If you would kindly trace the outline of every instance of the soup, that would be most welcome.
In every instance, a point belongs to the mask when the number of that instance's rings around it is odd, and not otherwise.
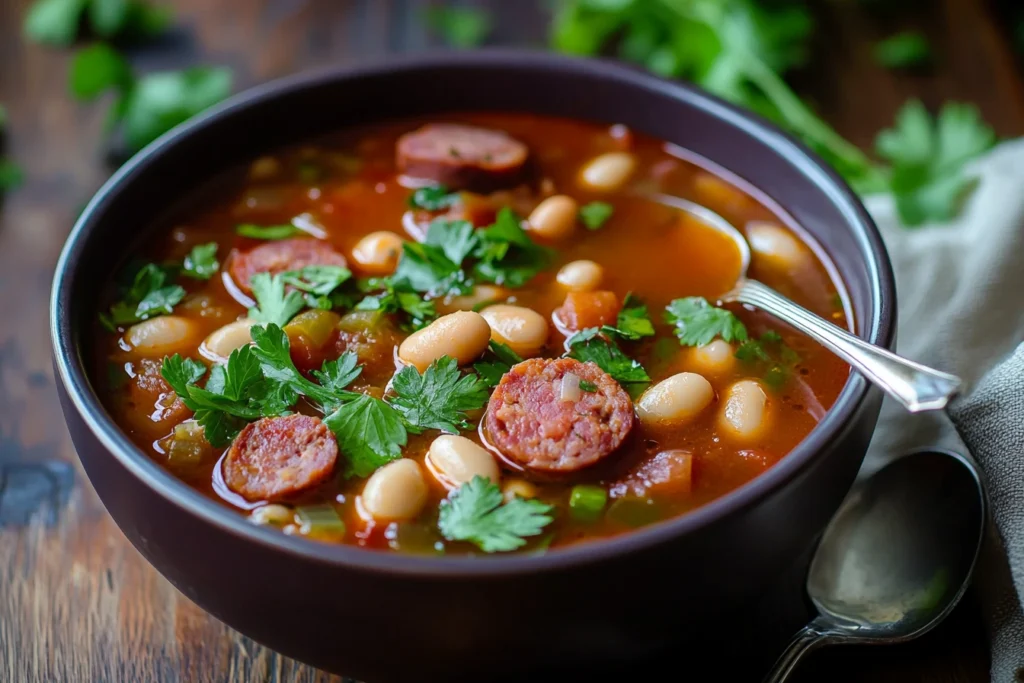
[[[260,524],[321,541],[413,554],[534,552],[614,535],[684,514],[755,478],[799,444],[832,405],[848,377],[849,367],[811,340],[755,310],[715,304],[738,276],[739,255],[729,239],[658,198],[678,195],[705,204],[742,229],[753,247],[752,274],[837,325],[848,326],[842,289],[811,244],[755,196],[683,150],[617,126],[524,115],[468,114],[370,126],[267,156],[219,179],[161,223],[109,287],[97,327],[97,376],[104,402],[118,424],[141,449],[191,486]]]

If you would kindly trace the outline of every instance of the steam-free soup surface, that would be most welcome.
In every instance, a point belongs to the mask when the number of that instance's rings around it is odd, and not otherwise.
[[[98,334],[97,374],[111,415],[141,449],[191,486],[258,523],[323,541],[412,553],[486,553],[541,550],[623,533],[685,513],[726,493],[769,469],[805,437],[834,402],[849,373],[846,365],[807,338],[756,311],[715,303],[737,279],[739,255],[727,238],[655,198],[660,195],[685,197],[711,207],[744,231],[753,248],[752,274],[822,316],[846,327],[841,290],[808,242],[751,195],[699,165],[697,158],[625,128],[526,115],[475,114],[390,123],[343,132],[332,138],[269,154],[216,182],[158,225],[110,287]]]

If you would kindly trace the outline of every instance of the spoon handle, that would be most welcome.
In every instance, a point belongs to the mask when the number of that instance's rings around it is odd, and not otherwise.
[[[824,636],[810,624],[793,636],[786,648],[777,660],[768,675],[763,679],[763,683],[783,683],[794,669],[801,659],[818,645],[823,643]]]
[[[723,299],[754,306],[781,319],[817,341],[847,362],[912,413],[941,409],[961,390],[963,383],[960,378],[900,357],[889,351],[864,341],[838,326],[805,309],[764,284],[753,280],[744,280]]]

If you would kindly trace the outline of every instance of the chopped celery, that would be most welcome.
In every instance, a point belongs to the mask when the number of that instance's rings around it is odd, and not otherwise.
[[[346,527],[333,504],[328,503],[315,505],[301,506],[296,509],[296,518],[300,525],[300,533],[305,536],[336,538],[345,537]]]
[[[212,453],[212,447],[206,439],[203,427],[193,420],[187,420],[175,426],[166,449],[169,464],[173,467],[188,467],[200,464]]]
[[[593,522],[599,519],[607,501],[607,492],[603,487],[592,485],[575,485],[571,491],[569,502],[571,516],[578,521],[587,522]]]
[[[284,330],[293,341],[297,337],[305,341],[307,346],[317,350],[322,348],[329,340],[340,319],[339,315],[330,311],[319,309],[313,309],[300,313],[284,326]]]

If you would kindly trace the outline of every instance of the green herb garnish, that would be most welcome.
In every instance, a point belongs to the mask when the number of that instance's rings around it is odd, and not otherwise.
[[[455,204],[459,201],[459,194],[456,192],[451,192],[443,186],[439,185],[427,186],[416,189],[409,198],[408,202],[411,207],[432,211],[440,211],[449,207]]]
[[[734,354],[736,358],[744,362],[764,368],[762,374],[765,381],[772,388],[779,389],[789,380],[793,369],[800,361],[799,355],[783,342],[781,335],[773,330],[768,330],[758,339],[748,339],[739,346]]]
[[[138,269],[121,300],[113,304],[109,310],[109,314],[100,318],[105,326],[112,330],[116,327],[130,325],[157,316],[172,313],[173,309],[186,295],[184,288],[179,285],[168,283],[172,276],[168,269],[149,262]]]
[[[346,267],[332,265],[310,265],[297,270],[282,272],[281,277],[284,283],[304,292],[320,297],[329,296],[350,279],[352,274]]]
[[[489,344],[489,354],[495,360],[486,360],[475,363],[473,367],[487,387],[497,386],[503,376],[515,365],[524,360],[508,346],[502,343],[491,340]]]
[[[236,226],[236,234],[246,238],[262,240],[282,240],[304,234],[302,230],[292,225],[288,224],[268,226],[260,226],[252,224],[241,224]]]
[[[218,269],[220,265],[216,257],[218,245],[213,242],[193,247],[184,260],[182,274],[197,280],[209,280]]]
[[[323,420],[335,435],[340,449],[346,456],[345,477],[367,477],[378,468],[401,457],[402,449],[407,444],[407,432],[400,412],[382,400],[365,394],[359,394],[357,398],[342,405]]]
[[[932,55],[929,43],[922,33],[914,31],[908,31],[893,35],[875,45],[873,54],[876,61],[887,68],[904,68],[923,65],[930,61]]]
[[[515,288],[522,287],[539,272],[548,266],[552,258],[552,251],[533,243],[529,236],[521,226],[520,221],[509,207],[503,207],[498,213],[494,224],[477,232],[480,242],[474,254],[479,260],[474,269],[474,275],[481,280]]]
[[[635,341],[645,337],[654,336],[655,330],[648,314],[647,307],[631,293],[628,293],[624,299],[623,306],[617,317],[617,321],[614,327],[605,325],[601,328],[603,332],[617,335],[625,340]]]
[[[593,393],[597,392],[598,388],[596,384],[585,380],[581,380],[579,384],[579,388],[584,392]]]
[[[746,340],[748,336],[745,326],[734,314],[727,310],[713,306],[703,297],[687,297],[672,301],[666,309],[666,321],[675,326],[675,332],[681,344],[688,346],[700,346],[709,343],[717,336],[728,342]]]
[[[579,210],[579,216],[584,225],[587,229],[592,231],[600,229],[604,224],[612,215],[614,210],[612,205],[606,202],[600,201],[594,201],[582,206]]]
[[[538,535],[552,520],[551,514],[552,506],[533,499],[514,498],[502,505],[502,494],[499,486],[478,475],[452,492],[447,499],[441,502],[438,527],[444,537],[451,541],[468,541],[488,553],[516,550],[526,544],[526,538]]]
[[[305,300],[302,293],[294,290],[286,292],[284,277],[280,274],[271,275],[265,271],[252,276],[250,283],[257,306],[248,310],[248,314],[250,318],[258,322],[267,323],[282,326],[286,324],[305,307]]]
[[[639,362],[626,356],[610,338],[602,336],[600,328],[587,328],[574,334],[565,342],[568,350],[567,356],[583,362],[593,362],[622,385],[649,383],[651,378]]]
[[[403,415],[408,431],[419,433],[427,429],[436,429],[450,433],[471,428],[465,411],[481,409],[488,401],[487,385],[474,375],[461,373],[455,360],[446,356],[432,363],[421,376],[413,366],[406,366],[393,377],[392,388],[396,395],[388,401]]]

